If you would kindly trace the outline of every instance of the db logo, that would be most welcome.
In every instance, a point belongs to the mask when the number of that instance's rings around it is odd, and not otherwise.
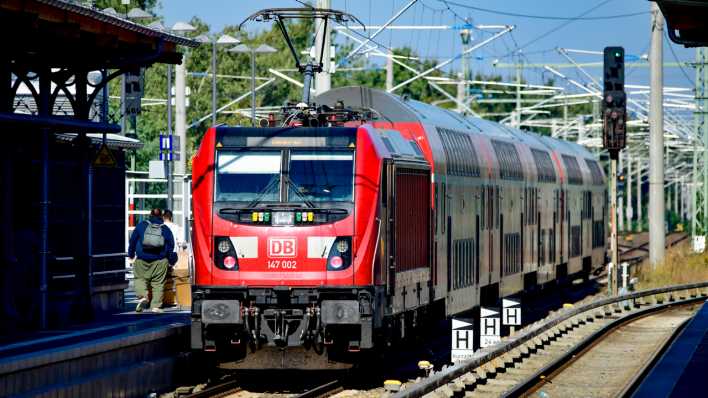
[[[297,252],[297,242],[296,238],[269,238],[268,243],[268,257],[295,257]]]

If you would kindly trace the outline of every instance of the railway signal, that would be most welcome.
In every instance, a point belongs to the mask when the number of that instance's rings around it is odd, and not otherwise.
[[[124,83],[125,103],[125,116],[134,116],[141,113],[141,99],[143,95],[144,85],[142,70],[126,72]]]
[[[610,157],[610,213],[611,235],[610,241],[611,249],[611,264],[618,264],[617,217],[617,201],[618,187],[617,162],[620,152],[626,145],[626,97],[624,81],[624,49],[620,47],[605,47],[604,52],[603,78],[602,116],[603,120],[603,147],[608,150]],[[610,294],[616,294],[617,290],[616,282],[608,281]]]
[[[609,151],[611,158],[616,159],[619,153],[626,145],[626,94],[624,88],[624,49],[621,47],[607,47],[604,49],[603,82],[603,95],[602,106],[603,128],[603,147]]]

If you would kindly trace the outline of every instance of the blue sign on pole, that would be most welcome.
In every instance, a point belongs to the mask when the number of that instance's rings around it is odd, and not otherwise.
[[[165,156],[167,156],[167,160],[173,160],[173,135],[162,135],[162,133],[159,137],[160,150],[159,153],[159,160],[165,160]]]

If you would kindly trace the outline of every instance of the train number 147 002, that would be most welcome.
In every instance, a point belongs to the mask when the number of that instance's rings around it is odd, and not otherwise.
[[[285,270],[290,269],[297,269],[297,261],[293,260],[268,260],[267,263],[267,268],[270,269],[281,269]]]

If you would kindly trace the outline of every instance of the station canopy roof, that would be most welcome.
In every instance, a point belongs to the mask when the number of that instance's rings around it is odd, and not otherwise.
[[[178,51],[178,45],[194,47],[199,43],[187,38],[138,24],[113,14],[83,6],[74,2],[55,0],[1,0],[0,5],[0,29],[3,39],[3,57],[9,57],[14,63],[32,68],[37,65],[48,65],[52,67],[79,67],[90,70],[148,66],[154,63],[164,63],[175,64],[181,63],[181,55]]]

